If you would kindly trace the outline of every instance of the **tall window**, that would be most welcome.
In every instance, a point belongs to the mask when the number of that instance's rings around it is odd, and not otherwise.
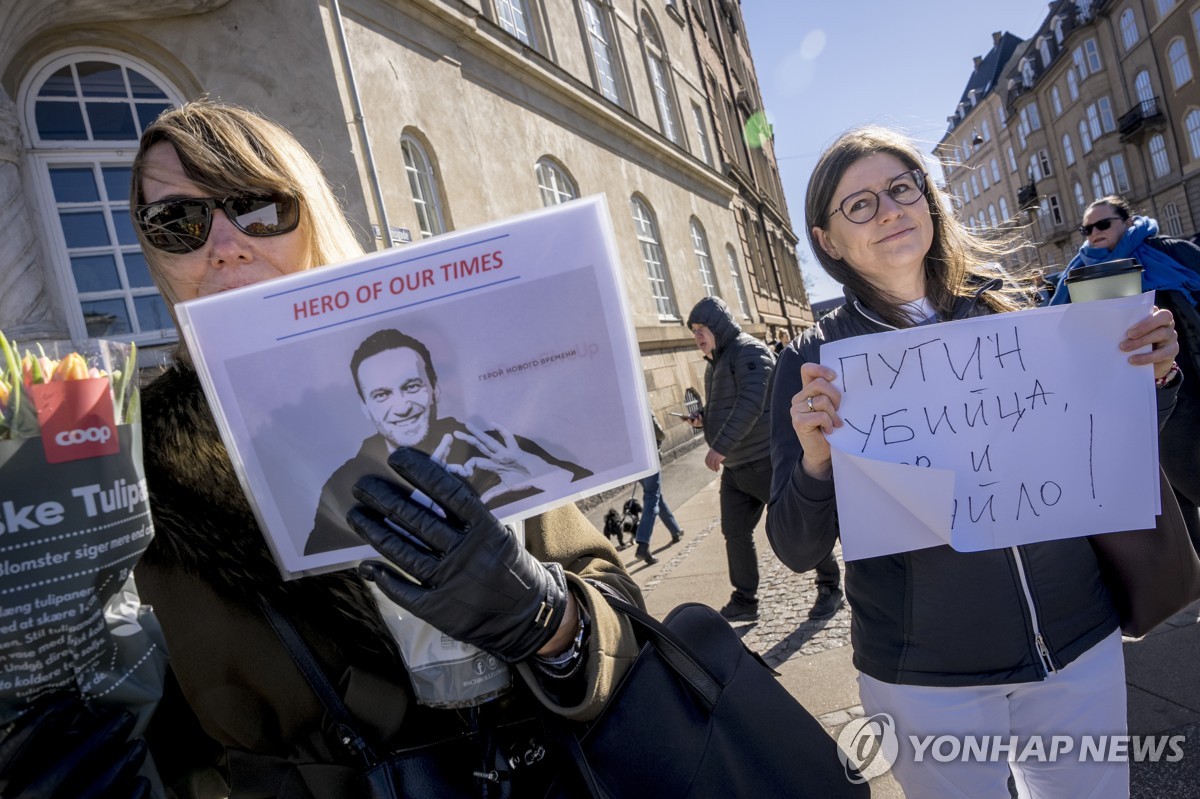
[[[680,136],[675,101],[670,78],[671,74],[657,29],[647,14],[642,14],[642,22],[648,68],[651,86],[663,133],[668,139],[677,144],[681,141]]]
[[[1058,86],[1056,85],[1051,87],[1051,99],[1052,109],[1055,117],[1061,116],[1063,109],[1060,93]]]
[[[1052,55],[1048,40],[1044,37],[1039,37],[1037,44],[1042,63],[1043,70],[1049,69],[1052,59]]]
[[[144,342],[176,337],[175,328],[165,303],[156,290],[134,232],[129,209],[132,156],[144,128],[177,100],[167,84],[144,67],[124,57],[105,53],[82,53],[51,59],[34,71],[23,93],[25,124],[33,143],[30,153],[38,185],[54,214],[46,220],[46,234],[68,312],[68,326],[73,337],[106,336]]]
[[[1162,134],[1154,134],[1150,139],[1148,145],[1149,154],[1154,175],[1157,178],[1165,177],[1170,171],[1170,164],[1164,138]]]
[[[1089,131],[1087,122],[1080,120],[1078,128],[1082,151],[1085,154],[1090,153],[1092,149],[1092,140]]]
[[[575,183],[563,168],[552,160],[544,157],[537,162],[535,169],[542,201],[545,208],[575,199],[579,196],[578,188]]]
[[[1181,217],[1178,208],[1175,203],[1167,203],[1164,207],[1163,221],[1166,235],[1172,237],[1181,238],[1184,234],[1182,226]]]
[[[401,139],[401,147],[419,226],[422,237],[426,238],[440,234],[446,231],[440,200],[438,195],[436,174],[429,158],[420,142],[409,134],[404,134]]]
[[[678,311],[669,280],[665,258],[655,218],[647,205],[636,196],[631,199],[631,210],[644,263],[646,267],[652,295],[660,318],[678,318]]]
[[[1170,66],[1174,88],[1178,89],[1192,79],[1192,70],[1188,56],[1186,44],[1182,38],[1177,38],[1170,43],[1167,49],[1168,61]]]
[[[699,105],[693,103],[691,107],[694,127],[696,132],[699,153],[698,154],[705,163],[712,165],[713,159],[704,119],[704,115]]]
[[[1103,190],[1106,195],[1114,193],[1116,190],[1113,179],[1111,166],[1108,160],[1099,162],[1099,171],[1101,183]]]
[[[991,227],[998,227],[999,223],[996,207],[994,204],[989,204],[988,209],[987,209]]]
[[[699,274],[706,296],[720,296],[705,231],[699,221],[693,217],[690,221],[690,231],[693,250],[697,260]]]
[[[1018,167],[1013,148],[1009,146],[1006,151],[1010,172],[1017,172]]]
[[[1176,0],[1155,0],[1156,9],[1160,20],[1167,15],[1176,4]]]
[[[1068,167],[1074,164],[1076,159],[1074,153],[1071,138],[1069,134],[1064,134],[1062,138],[1062,146],[1065,162]]]
[[[1128,192],[1130,189],[1130,185],[1123,155],[1118,153],[1113,155],[1111,159],[1114,176],[1118,192]]]
[[[727,264],[730,272],[731,281],[738,299],[739,304],[743,318],[750,319],[751,315],[745,290],[742,280],[735,251],[732,246],[727,244],[726,249]]]
[[[530,30],[527,0],[495,0],[497,12],[501,26],[504,30],[518,39],[526,45],[532,45]]]
[[[1082,214],[1087,204],[1087,202],[1082,184],[1078,180],[1074,184],[1074,194],[1078,211]]]
[[[1119,24],[1123,45],[1127,51],[1135,45],[1139,38],[1139,34],[1136,19],[1132,9],[1127,9],[1120,15]]]
[[[1097,73],[1101,70],[1102,66],[1098,50],[1097,44],[1095,39],[1087,39],[1083,45],[1088,66],[1089,74],[1093,74]]]
[[[1075,71],[1068,71],[1067,78],[1068,93],[1071,101],[1076,101],[1079,97],[1079,91],[1078,82],[1079,80]]]
[[[1200,158],[1200,110],[1193,110],[1185,116],[1185,129],[1187,133],[1189,146],[1190,160],[1195,160]]]
[[[594,0],[581,0],[598,89],[603,96],[615,103],[621,102],[617,81],[616,65],[611,36],[611,29],[607,21],[607,15]]]
[[[1053,224],[1057,226],[1063,224],[1063,218],[1058,196],[1052,194],[1048,199],[1048,205]]]
[[[1093,103],[1087,107],[1087,116],[1090,131],[1093,141],[1102,135],[1101,120],[1100,122],[1099,111],[1097,105]]]
[[[1091,174],[1091,181],[1094,199],[1098,199],[1106,194],[1112,192],[1105,192],[1102,187],[1100,177],[1094,170]]]
[[[998,184],[1001,179],[1001,175],[997,159],[993,158],[990,162],[990,166],[992,175],[993,182]]]
[[[1151,110],[1148,104],[1153,101],[1154,95],[1150,75],[1147,70],[1142,70],[1135,76],[1135,91],[1139,102],[1147,105],[1143,107],[1143,112],[1147,112]]]
[[[1116,129],[1115,118],[1112,110],[1111,103],[1108,97],[1102,97],[1097,100],[1097,106],[1099,110],[1101,127],[1104,132],[1111,132]]]
[[[1009,221],[1009,216],[1008,205],[1005,197],[1001,196],[999,199],[999,214],[1002,221]]]

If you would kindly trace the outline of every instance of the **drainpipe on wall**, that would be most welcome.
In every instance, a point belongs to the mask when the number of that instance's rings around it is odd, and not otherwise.
[[[355,123],[360,135],[368,180],[378,216],[381,236],[375,248],[380,250],[388,248],[391,244],[391,234],[381,188],[372,153],[367,127],[348,49],[340,8],[339,0],[330,0],[338,41],[339,50],[347,78],[348,89],[351,96]]]

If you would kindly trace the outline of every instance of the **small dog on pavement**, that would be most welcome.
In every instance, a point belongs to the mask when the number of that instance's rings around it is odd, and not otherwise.
[[[623,525],[621,516],[616,509],[610,509],[605,513],[603,531],[605,536],[612,540],[618,550],[622,550],[628,547],[632,543],[633,535],[631,531],[628,543],[624,538],[624,533],[629,529]]]
[[[624,502],[623,508],[622,527],[624,531],[630,533],[631,542],[640,524],[643,507],[639,501],[632,497]]]

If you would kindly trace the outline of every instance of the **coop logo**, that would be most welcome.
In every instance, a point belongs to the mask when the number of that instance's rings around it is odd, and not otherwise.
[[[867,717],[854,719],[845,726],[837,738],[839,758],[842,762],[847,780],[854,784],[864,783],[889,771],[897,757],[899,749],[895,721],[888,713],[880,713]]]
[[[107,426],[101,427],[92,427],[85,429],[74,429],[57,433],[54,438],[56,444],[60,446],[71,446],[93,442],[106,443],[112,436],[113,432],[111,428]]]

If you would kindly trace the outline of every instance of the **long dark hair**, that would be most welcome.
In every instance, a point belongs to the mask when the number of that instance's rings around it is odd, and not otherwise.
[[[934,228],[932,243],[924,261],[926,298],[943,319],[949,316],[957,298],[973,294],[985,281],[1002,276],[1009,278],[1002,287],[982,293],[982,302],[997,311],[1014,310],[1031,305],[1033,274],[1016,276],[998,271],[996,262],[1026,245],[1014,232],[985,238],[968,231],[955,217],[949,195],[928,178],[925,191]],[[843,175],[853,164],[864,158],[881,154],[893,155],[910,169],[924,169],[922,158],[912,141],[902,134],[884,127],[866,126],[846,132],[824,151],[810,177],[805,202],[806,227],[811,248],[821,265],[832,278],[850,290],[868,307],[894,327],[908,327],[914,324],[901,307],[902,300],[864,278],[850,263],[830,256],[817,242],[813,229],[828,225],[828,210],[835,201],[834,194]]]

